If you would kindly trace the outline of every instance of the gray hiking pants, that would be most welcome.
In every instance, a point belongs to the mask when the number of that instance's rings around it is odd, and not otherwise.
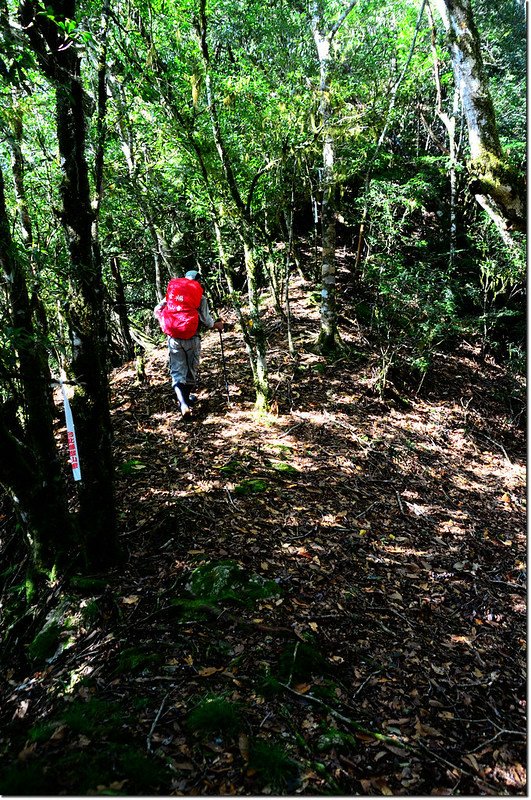
[[[196,383],[201,351],[201,341],[198,334],[190,339],[174,339],[168,336],[169,362],[169,367],[172,383],[172,388],[174,388],[179,384],[187,384],[192,385]]]

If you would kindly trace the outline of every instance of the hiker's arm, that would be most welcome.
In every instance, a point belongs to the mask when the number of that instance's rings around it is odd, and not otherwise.
[[[153,314],[156,319],[160,322],[162,315],[162,310],[166,305],[166,300],[162,300],[154,309]]]
[[[223,330],[223,324],[222,320],[214,320],[209,310],[208,303],[206,296],[203,293],[198,311],[200,320],[203,325],[209,329]]]

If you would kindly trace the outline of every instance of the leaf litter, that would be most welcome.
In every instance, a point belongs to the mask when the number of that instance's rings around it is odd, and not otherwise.
[[[53,647],[38,661],[27,661],[28,647],[42,629],[17,634],[1,690],[2,757],[0,773],[3,793],[215,795],[413,795],[436,794],[525,795],[526,707],[525,438],[502,396],[512,379],[468,344],[452,355],[440,353],[419,394],[403,388],[381,398],[373,389],[371,358],[354,372],[347,359],[328,364],[309,349],[318,320],[298,321],[300,361],[286,357],[280,328],[271,332],[271,372],[277,374],[273,413],[258,420],[243,345],[238,332],[224,334],[232,404],[226,405],[216,337],[205,337],[198,411],[192,425],[182,422],[170,392],[164,346],[147,356],[146,383],[136,384],[131,364],[115,371],[112,384],[117,465],[117,495],[127,564],[109,575],[66,585],[48,601],[70,608],[68,623],[64,610]]]

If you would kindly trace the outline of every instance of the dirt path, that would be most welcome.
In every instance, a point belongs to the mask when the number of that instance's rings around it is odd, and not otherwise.
[[[370,357],[328,365],[306,348],[317,328],[315,310],[302,291],[294,304],[301,357],[297,365],[286,356],[281,330],[270,326],[272,384],[275,389],[274,414],[256,419],[245,353],[238,333],[224,334],[232,404],[225,402],[217,333],[205,336],[199,409],[192,423],[181,421],[170,390],[163,346],[149,355],[146,383],[136,386],[132,364],[116,372],[112,382],[122,539],[130,554],[127,566],[106,580],[107,588],[79,592],[78,605],[96,604],[91,624],[83,617],[71,626],[72,644],[32,678],[13,671],[8,702],[11,717],[28,700],[26,711],[11,724],[9,746],[37,773],[47,763],[45,786],[68,794],[106,789],[107,793],[204,795],[243,794],[525,794],[525,440],[509,399],[513,384],[495,363],[480,363],[471,345],[437,360],[436,369],[419,394],[395,391],[386,402],[373,392],[374,372]],[[64,706],[97,709],[96,702],[105,702],[92,731],[65,719]],[[48,738],[29,741],[28,730],[39,720],[56,721]],[[75,755],[94,765],[94,776],[81,780]],[[123,717],[121,739],[114,716],[119,707]],[[116,749],[112,765],[102,754]]]

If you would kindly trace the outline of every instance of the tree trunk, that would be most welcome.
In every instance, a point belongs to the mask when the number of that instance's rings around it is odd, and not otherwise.
[[[77,383],[75,403],[77,437],[83,478],[80,484],[80,521],[85,540],[87,561],[92,567],[107,566],[117,561],[118,549],[113,483],[113,471],[106,346],[108,333],[104,313],[104,296],[101,269],[95,264],[91,231],[92,221],[88,175],[84,152],[84,132],[85,124],[82,103],[82,93],[77,59],[69,71],[72,79],[57,87],[57,120],[59,148],[62,157],[63,177],[61,188],[63,208],[63,222],[69,248],[76,294],[67,306],[66,313],[73,341],[72,371]]]
[[[200,16],[198,33],[205,71],[206,100],[215,144],[228,188],[236,209],[241,226],[240,232],[243,243],[245,267],[247,276],[249,301],[248,318],[243,320],[244,338],[250,358],[256,397],[256,407],[258,411],[265,411],[269,405],[270,393],[266,353],[267,349],[266,337],[260,314],[259,301],[258,276],[259,272],[254,243],[253,227],[249,210],[250,202],[244,203],[240,193],[230,160],[227,154],[220,127],[215,100],[212,91],[210,58],[207,40],[207,26],[205,0],[200,1]]]
[[[125,355],[127,360],[134,358],[134,344],[131,335],[124,288],[118,257],[113,255],[110,260],[111,270],[115,285],[115,302],[114,306],[119,320]]]
[[[266,342],[264,329],[260,318],[258,286],[257,281],[257,267],[254,256],[254,250],[252,245],[244,240],[244,254],[248,285],[249,309],[249,327],[252,334],[251,338],[254,346],[254,367],[253,374],[256,397],[256,407],[259,412],[267,409],[269,400],[269,392],[268,375],[266,359]]]
[[[321,209],[321,235],[322,239],[321,266],[321,297],[320,316],[321,320],[318,344],[320,351],[324,354],[331,353],[341,347],[341,343],[337,328],[336,265],[335,253],[336,243],[336,210],[335,143],[331,123],[330,84],[331,48],[333,40],[339,29],[358,0],[352,0],[329,31],[324,33],[324,4],[322,0],[311,0],[311,25],[318,58],[320,72],[319,103],[320,126],[322,138],[322,147],[323,163],[321,178],[322,204]]]
[[[292,182],[290,211],[289,216],[285,213],[285,220],[288,232],[288,244],[285,261],[284,287],[285,295],[284,299],[285,303],[285,314],[286,320],[288,349],[291,356],[295,356],[296,352],[292,334],[292,323],[291,314],[290,291],[291,263],[292,262],[294,243],[293,245],[293,223],[295,203],[295,194],[294,190],[295,174]]]
[[[335,249],[336,243],[334,158],[335,160],[334,140],[330,125],[330,52],[331,40],[329,35],[321,32],[323,10],[317,2],[313,5],[312,30],[317,52],[320,70],[319,103],[320,126],[322,134],[322,152],[323,164],[321,172],[321,191],[322,195],[321,212],[321,282],[320,331],[318,343],[320,351],[324,354],[334,352],[338,343],[336,299],[336,270]]]
[[[446,129],[448,141],[450,192],[450,229],[449,266],[452,271],[454,266],[457,246],[457,226],[456,219],[457,197],[457,178],[458,144],[456,140],[456,128],[459,106],[459,91],[455,86],[452,110],[451,114],[444,112],[442,90],[440,76],[440,67],[436,44],[436,33],[430,4],[427,2],[427,11],[429,23],[431,30],[431,46],[433,61],[436,92],[436,113]]]
[[[37,248],[34,241],[33,228],[24,178],[25,167],[22,150],[23,128],[23,114],[18,87],[12,87],[11,93],[10,124],[10,132],[8,140],[11,151],[13,181],[18,214],[21,237],[27,253],[30,267],[33,285],[31,291],[28,289],[31,309],[35,311],[34,322],[43,336],[48,335],[48,320],[40,292],[40,285],[37,258]]]
[[[73,349],[71,369],[77,385],[73,406],[82,477],[79,486],[79,520],[87,566],[93,568],[108,567],[119,559],[119,550],[114,496],[107,363],[107,329],[104,311],[104,290],[100,265],[94,258],[92,227],[94,216],[91,207],[88,169],[85,153],[85,132],[86,128],[79,56],[76,49],[60,30],[56,23],[40,13],[40,5],[33,0],[24,0],[21,7],[22,22],[44,73],[56,86],[56,113],[58,141],[62,173],[61,193],[62,205],[62,221],[70,256],[71,276],[75,291],[64,308],[71,334]],[[76,18],[76,0],[55,0],[47,5],[57,19]]]
[[[34,325],[26,279],[22,267],[17,258],[11,237],[5,202],[3,176],[0,169],[0,260],[11,310],[11,322],[14,333],[13,343],[18,361],[18,377],[22,390],[22,405],[23,423],[18,419],[17,399],[4,403],[0,411],[0,481],[14,502],[21,526],[30,544],[34,566],[39,570],[50,570],[54,564],[64,564],[73,546],[73,526],[68,511],[62,476],[53,431],[53,404],[51,396],[51,376],[44,344]]]
[[[500,221],[502,217],[506,228],[526,232],[526,196],[524,176],[519,174],[508,162],[504,155],[500,144],[493,105],[484,68],[480,44],[480,38],[475,24],[470,0],[434,0],[448,34],[455,81],[459,89],[468,131],[471,159],[468,165],[471,189],[481,205],[490,207],[492,219]]]

